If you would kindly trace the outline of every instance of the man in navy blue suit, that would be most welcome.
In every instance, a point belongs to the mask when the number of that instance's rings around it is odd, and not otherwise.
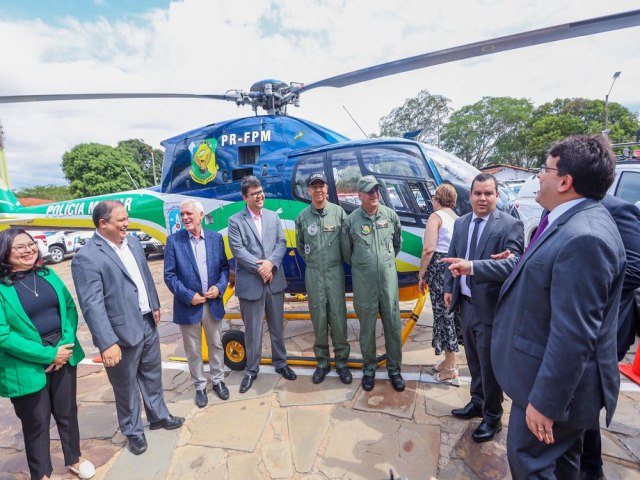
[[[640,288],[640,210],[634,205],[608,194],[601,202],[609,212],[616,224],[624,246],[627,259],[626,271],[623,284],[618,316],[617,339],[617,357],[620,362],[625,356],[628,350],[635,342],[635,290]],[[580,480],[599,480],[604,479],[603,464],[601,454],[601,436],[599,428],[585,431],[580,467]]]
[[[539,231],[520,260],[514,257],[502,260],[481,260],[445,259],[454,275],[475,275],[476,282],[504,280],[497,305],[492,340],[492,362],[498,382],[512,401],[507,440],[507,452],[513,479],[560,479],[577,480],[580,475],[580,458],[585,430],[599,429],[600,410],[605,406],[608,426],[616,406],[620,383],[616,354],[618,313],[625,274],[626,256],[622,239],[611,216],[601,202],[615,177],[615,158],[608,141],[602,137],[576,135],[553,146],[539,173],[540,187],[535,200],[551,213],[540,223]]]
[[[223,296],[228,283],[229,268],[222,237],[218,232],[202,230],[202,222],[204,215],[203,205],[199,201],[188,199],[181,203],[181,217],[184,229],[168,237],[165,252],[165,264],[164,277],[166,285],[174,295],[173,314],[175,323],[180,326],[191,375],[196,390],[195,403],[200,408],[205,407],[208,402],[202,355],[202,342],[201,329],[204,328],[208,349],[211,381],[213,385],[213,391],[223,400],[229,399],[229,392],[224,382],[224,358],[221,337],[221,328],[224,311]]]

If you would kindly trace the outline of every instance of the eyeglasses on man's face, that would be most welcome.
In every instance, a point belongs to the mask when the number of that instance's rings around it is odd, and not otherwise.
[[[248,192],[246,196],[249,197],[256,199],[262,196],[264,196],[264,192],[263,190],[259,190],[259,191],[249,193]]]
[[[37,243],[33,241],[25,244],[18,244],[12,247],[15,251],[21,254],[25,253],[30,250],[33,251],[33,250],[37,250]]]
[[[559,171],[559,169],[557,168],[550,167],[545,164],[543,164],[540,168],[540,173],[542,173],[546,171]]]

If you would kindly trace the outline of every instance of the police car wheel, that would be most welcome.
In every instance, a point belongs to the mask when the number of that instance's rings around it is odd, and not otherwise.
[[[57,264],[63,261],[65,257],[65,253],[63,249],[61,247],[57,246],[53,246],[49,249],[50,255],[51,253],[50,258],[51,263],[56,264]]]
[[[224,362],[226,366],[235,371],[240,371],[244,370],[247,362],[245,345],[244,332],[240,330],[229,330],[222,336],[222,341],[224,352]]]

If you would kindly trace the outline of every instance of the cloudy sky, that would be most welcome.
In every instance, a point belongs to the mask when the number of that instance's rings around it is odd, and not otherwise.
[[[0,0],[0,95],[60,93],[147,92],[221,93],[235,88],[248,90],[254,81],[269,78],[306,83],[380,63],[491,38],[639,8],[637,0],[484,0],[480,1],[370,0],[195,0]],[[536,105],[561,97],[605,98],[615,71],[623,71],[609,98],[639,112],[640,108],[640,27],[617,31],[437,66],[339,89],[317,88],[302,96],[302,106],[289,113],[320,123],[355,139],[363,136],[342,108],[347,107],[366,132],[378,132],[378,119],[422,89],[451,98],[454,109],[479,100],[483,96],[529,97]],[[79,143],[94,142],[116,145],[119,140],[138,137],[157,147],[163,139],[205,124],[252,114],[230,103],[202,100],[124,100],[9,104],[0,104],[0,119],[4,129],[11,187],[65,183],[60,164],[63,153]]]

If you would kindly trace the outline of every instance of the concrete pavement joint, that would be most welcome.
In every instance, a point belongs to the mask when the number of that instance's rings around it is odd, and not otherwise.
[[[440,382],[436,382],[431,374],[414,372],[402,373],[404,379],[410,381],[418,381],[421,383],[430,383],[448,385]],[[170,369],[188,372],[189,370],[187,362],[163,361],[162,364],[163,369]],[[621,377],[620,391],[637,393],[640,392],[640,386]],[[312,368],[292,368],[298,376],[312,376],[314,371]],[[275,372],[275,367],[268,365],[264,365],[260,367],[260,374],[273,374],[280,375]],[[93,360],[86,358],[79,363],[85,365],[102,366],[102,364],[93,362]],[[471,380],[470,376],[460,376],[461,384],[470,384]],[[354,378],[361,379],[363,375],[361,371],[352,370],[352,374]],[[338,377],[338,375],[333,369],[326,377]],[[205,365],[205,371],[208,371],[208,365]]]

